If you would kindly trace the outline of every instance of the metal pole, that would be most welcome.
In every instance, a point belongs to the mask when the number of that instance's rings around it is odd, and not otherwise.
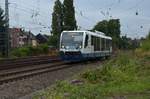
[[[6,33],[5,46],[5,56],[8,57],[9,55],[10,39],[9,32],[9,4],[8,0],[5,0],[5,10],[6,24]]]

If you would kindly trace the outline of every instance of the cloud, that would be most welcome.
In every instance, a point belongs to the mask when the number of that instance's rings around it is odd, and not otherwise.
[[[123,34],[127,34],[131,37],[144,36],[146,35],[150,27],[150,15],[149,11],[150,7],[149,8],[150,1],[148,0],[74,0],[75,2],[74,3],[76,11],[76,17],[78,25],[82,27],[82,29],[90,29],[99,21],[111,18],[105,13],[109,12],[109,16],[111,16],[114,18],[119,18],[121,21],[121,30]],[[42,32],[47,33],[51,32],[49,28],[44,28],[45,26],[50,28],[51,24],[51,15],[53,11],[54,1],[56,0],[9,0],[10,6],[10,25],[13,26],[22,26],[26,28],[28,30],[30,29],[33,33],[37,34],[38,33],[42,30]],[[4,1],[6,0],[0,0],[0,4],[4,9]],[[106,14],[105,16],[101,14],[101,10],[102,11]],[[138,16],[135,15],[136,12],[138,12]],[[144,26],[141,30],[140,26]],[[37,16],[33,15],[37,14]],[[33,17],[31,17],[31,16],[35,16]]]

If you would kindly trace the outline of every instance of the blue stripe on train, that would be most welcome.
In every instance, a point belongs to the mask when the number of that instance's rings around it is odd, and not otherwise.
[[[81,61],[95,58],[99,57],[110,56],[110,53],[108,52],[104,52],[106,53],[102,52],[100,53],[94,53],[84,54],[80,54],[82,53],[75,55],[77,54],[70,55],[72,54],[67,55],[63,53],[60,54],[61,59],[65,61]]]

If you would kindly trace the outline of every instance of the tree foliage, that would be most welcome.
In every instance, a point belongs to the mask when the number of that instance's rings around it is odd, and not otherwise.
[[[150,30],[146,38],[150,40]]]
[[[6,36],[7,36],[5,32],[6,28],[6,24],[5,17],[3,9],[0,8],[0,53],[3,57],[5,54],[6,48],[5,50],[6,46],[5,47],[6,44]]]
[[[58,47],[59,42],[59,38],[62,31],[65,30],[73,30],[77,29],[76,21],[75,16],[75,12],[73,2],[73,0],[64,0],[63,4],[59,1],[61,0],[57,0],[55,1],[54,10],[53,8],[54,12],[52,14],[52,36],[50,38],[49,43],[50,45]]]
[[[58,0],[55,1],[54,10],[53,8],[54,12],[52,14],[52,27],[51,25],[52,29],[52,34],[55,35],[60,35],[61,31],[62,33],[63,27],[63,8],[61,7],[63,7],[61,2]]]
[[[64,0],[63,5],[63,14],[64,26],[64,30],[76,30],[77,28],[77,26],[75,16],[75,11],[73,3],[73,0]]]
[[[5,25],[6,23],[4,13],[3,9],[0,8],[0,30],[4,30],[5,29]]]
[[[92,30],[95,30],[100,31],[106,34],[107,36],[108,30],[108,26],[107,28],[108,24],[108,21],[106,20],[105,20],[98,22],[94,27]]]
[[[11,51],[11,56],[14,57],[21,57],[34,56],[43,55],[47,55],[49,52],[49,48],[47,44],[43,44],[39,45],[35,47],[31,46],[27,46],[14,49]]]
[[[120,24],[120,20],[118,19],[111,19],[110,21],[109,19],[108,26],[108,35],[113,37],[114,36],[118,38],[120,38],[120,33],[121,33],[120,29],[121,25]]]
[[[59,46],[59,36],[55,35],[51,36],[50,36],[48,44],[52,46],[54,46],[58,48]]]
[[[100,31],[104,33],[106,34],[104,35],[111,36],[113,40],[113,46],[116,47],[120,48],[120,39],[121,41],[120,35],[121,31],[120,30],[121,25],[120,24],[120,20],[118,19],[112,19],[108,21],[104,20],[97,23],[92,30],[95,30]]]
[[[61,2],[59,1],[61,0],[56,0],[55,2],[54,9],[53,7],[54,12],[52,14],[52,27],[51,25],[52,29],[52,33],[51,31],[52,35],[50,38],[48,43],[53,46],[58,46],[58,43],[60,35],[63,30],[63,6]]]
[[[130,38],[129,38],[125,35],[126,36],[122,36],[120,42],[120,46],[121,44],[120,48],[125,50],[130,49],[135,49],[137,46],[137,40],[135,40],[137,39],[133,40]]]

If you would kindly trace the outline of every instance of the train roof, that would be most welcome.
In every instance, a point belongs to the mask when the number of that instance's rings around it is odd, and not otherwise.
[[[62,31],[65,32],[82,32],[87,33],[91,35],[97,36],[103,38],[112,40],[112,38],[108,36],[107,36],[103,33],[98,31],[94,32],[88,31],[83,31],[77,30],[79,31]]]

